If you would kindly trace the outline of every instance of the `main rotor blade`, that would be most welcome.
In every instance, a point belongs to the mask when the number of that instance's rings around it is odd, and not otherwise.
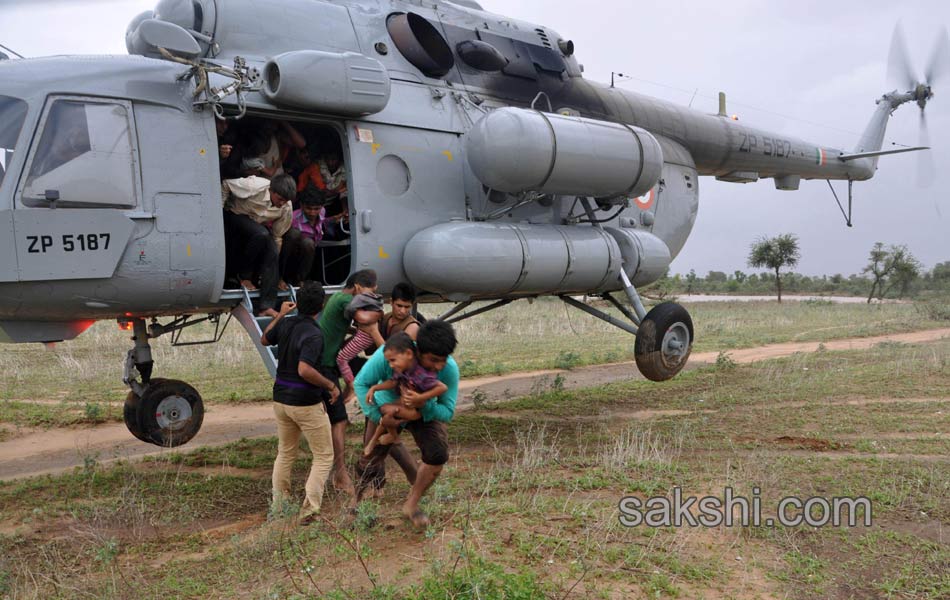
[[[917,85],[918,80],[910,61],[906,42],[901,24],[899,22],[895,27],[892,37],[888,60],[887,75],[887,84],[897,86],[900,91],[912,90]]]
[[[928,85],[933,85],[935,81],[939,80],[942,78],[950,77],[950,38],[948,35],[947,28],[943,27],[940,31],[926,68],[925,75],[925,79]]]
[[[930,187],[934,182],[936,174],[936,169],[934,160],[932,150],[920,152],[918,157],[917,170],[918,187],[926,188]],[[919,146],[930,146],[930,138],[925,111],[921,108],[920,112],[919,133]]]

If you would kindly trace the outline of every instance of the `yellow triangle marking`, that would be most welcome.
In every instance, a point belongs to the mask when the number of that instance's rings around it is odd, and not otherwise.
[[[191,257],[192,255],[191,247],[190,244],[187,244],[186,247],[186,252],[188,257]]]
[[[371,151],[373,155],[377,154],[377,152],[381,146],[381,144],[377,143],[373,143],[371,146]]]
[[[383,246],[379,246],[378,251],[379,258],[383,259],[387,259],[391,257],[390,256],[389,254],[385,252]]]
[[[448,159],[450,162],[455,160],[454,159],[452,152],[448,150],[442,152]]]

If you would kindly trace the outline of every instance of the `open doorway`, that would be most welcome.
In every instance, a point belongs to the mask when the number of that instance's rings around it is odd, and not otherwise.
[[[350,225],[351,204],[345,149],[338,129],[330,125],[258,116],[249,116],[235,121],[216,121],[219,147],[220,171],[225,197],[225,234],[228,258],[226,287],[237,285],[263,285],[259,274],[247,272],[247,264],[242,264],[242,254],[247,252],[247,241],[241,231],[229,226],[229,210],[251,214],[251,208],[229,204],[228,193],[241,195],[241,186],[235,181],[252,175],[273,182],[282,176],[286,185],[291,181],[295,192],[290,200],[293,215],[291,226],[295,246],[289,247],[285,238],[280,247],[279,265],[281,280],[293,286],[306,279],[321,281],[326,287],[344,284],[351,270],[353,240]],[[259,180],[251,189],[260,188],[261,213],[248,215],[257,223],[268,227],[277,221],[268,221],[267,211],[272,211],[268,197],[263,196],[267,183]],[[269,195],[275,187],[270,185]]]

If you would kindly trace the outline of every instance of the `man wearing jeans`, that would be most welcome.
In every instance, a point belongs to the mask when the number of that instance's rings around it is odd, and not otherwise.
[[[448,459],[447,423],[453,418],[458,391],[459,371],[456,363],[450,355],[455,349],[457,342],[452,326],[444,321],[432,320],[419,327],[416,344],[419,364],[424,368],[437,373],[438,379],[447,386],[446,393],[427,401],[418,399],[420,393],[410,390],[404,391],[401,398],[391,391],[380,390],[375,393],[373,405],[366,402],[370,386],[392,379],[393,372],[384,355],[384,348],[379,348],[362,368],[354,382],[357,398],[366,417],[375,423],[390,426],[405,425],[405,430],[411,434],[421,453],[422,463],[417,472],[408,497],[403,505],[403,514],[418,528],[428,527],[429,519],[418,507],[421,498],[439,475]],[[357,484],[356,503],[361,499],[368,488],[382,476],[384,462],[392,445],[377,445],[369,456],[361,456],[356,466]],[[382,417],[378,406],[392,402],[402,402],[405,406],[418,409],[423,417],[419,420],[404,422],[386,422],[392,417]]]
[[[277,315],[262,334],[261,343],[266,346],[278,344],[278,366],[273,391],[273,406],[278,428],[278,453],[275,461],[272,478],[274,507],[279,507],[289,499],[292,467],[297,455],[301,433],[306,438],[313,456],[312,466],[305,487],[306,496],[300,512],[300,523],[305,525],[314,521],[319,513],[326,480],[333,462],[333,448],[330,425],[324,400],[328,399],[331,404],[339,401],[339,391],[334,382],[321,375],[318,370],[323,350],[323,336],[315,320],[324,303],[326,293],[318,283],[307,280],[297,293],[297,303],[285,302]],[[286,317],[295,307],[299,313],[295,316]]]

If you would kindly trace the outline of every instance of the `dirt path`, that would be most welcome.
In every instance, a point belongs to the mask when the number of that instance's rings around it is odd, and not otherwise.
[[[121,422],[90,427],[34,431],[0,443],[0,481],[67,471],[92,459],[102,463],[160,454],[169,451],[142,443],[132,437]],[[492,400],[518,397],[549,386],[559,374],[566,389],[580,389],[610,382],[640,378],[634,362],[619,363],[578,368],[570,371],[548,370],[464,380],[459,387],[462,394],[459,404],[461,410],[471,406],[474,393],[486,400]],[[268,403],[247,405],[207,405],[203,428],[186,449],[222,445],[244,438],[270,436],[275,434],[271,407]],[[920,343],[936,341],[950,336],[950,327],[917,332],[823,342],[826,350],[866,349],[883,342]],[[777,344],[754,348],[730,351],[729,355],[736,362],[747,363],[818,350],[819,342]],[[718,352],[694,353],[689,362],[692,367],[716,361]]]

